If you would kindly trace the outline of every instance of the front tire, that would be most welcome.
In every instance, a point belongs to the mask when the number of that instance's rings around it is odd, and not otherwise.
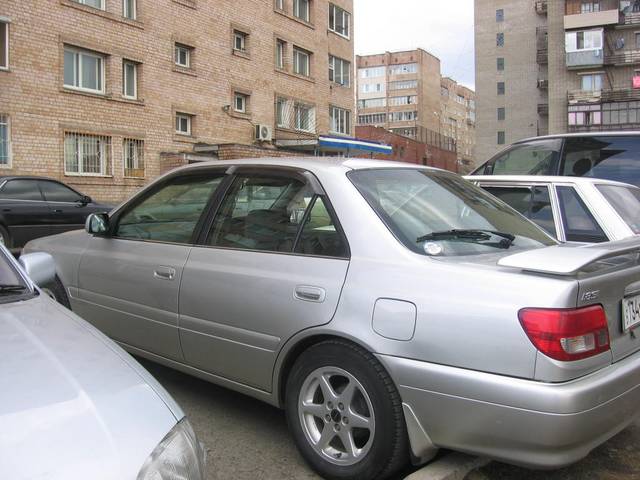
[[[313,469],[325,478],[332,479],[366,480],[383,479],[395,473],[405,465],[409,457],[407,436],[400,396],[388,374],[374,356],[360,347],[341,340],[330,340],[312,346],[297,359],[287,380],[286,393],[286,413],[289,426],[301,454]]]
[[[53,282],[41,288],[42,292],[50,297],[68,309],[72,309],[71,308],[70,302],[64,286],[58,276],[56,276]]]

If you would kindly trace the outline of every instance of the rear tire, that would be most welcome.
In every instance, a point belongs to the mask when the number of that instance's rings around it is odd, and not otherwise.
[[[287,380],[286,389],[286,414],[289,427],[300,452],[311,467],[323,477],[329,479],[370,480],[387,478],[396,473],[405,466],[409,458],[408,440],[400,396],[391,378],[375,357],[365,350],[351,343],[337,339],[323,342],[311,347],[297,359]]]
[[[70,302],[64,286],[58,276],[56,276],[53,282],[41,288],[42,292],[62,305],[71,310]]]

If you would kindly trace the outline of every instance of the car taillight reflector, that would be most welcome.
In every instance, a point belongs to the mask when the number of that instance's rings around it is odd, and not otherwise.
[[[610,349],[608,327],[605,311],[601,305],[575,309],[541,309],[529,308],[519,311],[519,319],[522,326],[531,341],[539,351],[551,358],[562,361],[575,361],[599,354]]]

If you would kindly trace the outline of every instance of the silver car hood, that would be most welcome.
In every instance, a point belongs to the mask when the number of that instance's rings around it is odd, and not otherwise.
[[[31,300],[0,305],[0,470],[5,478],[22,479],[72,480],[77,479],[108,480],[135,479],[146,458],[176,423],[181,412],[162,388],[127,354],[88,324],[42,295]]]

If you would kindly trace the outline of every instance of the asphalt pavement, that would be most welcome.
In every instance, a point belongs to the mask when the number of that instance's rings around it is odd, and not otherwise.
[[[280,410],[246,396],[182,373],[139,358],[142,363],[174,397],[187,414],[197,434],[208,450],[207,480],[255,480],[320,479],[306,465],[298,453],[288,432],[284,413]],[[640,420],[594,451],[585,459],[570,467],[555,471],[533,471],[493,462],[468,474],[465,480],[640,480]],[[441,457],[448,454],[442,451]]]

